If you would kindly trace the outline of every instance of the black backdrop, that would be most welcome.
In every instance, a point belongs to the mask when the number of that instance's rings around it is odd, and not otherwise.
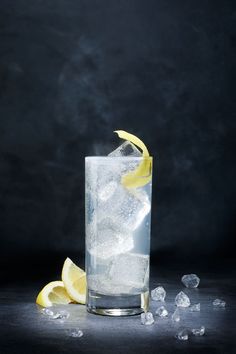
[[[66,258],[70,251],[84,253],[84,156],[89,155],[106,154],[119,144],[119,140],[112,131],[120,128],[141,137],[154,157],[152,233],[152,252],[169,252],[179,256],[197,257],[201,255],[230,257],[233,253],[235,198],[235,171],[233,164],[235,157],[234,135],[235,117],[233,107],[234,102],[235,58],[235,14],[234,1],[199,1],[195,2],[170,0],[128,1],[84,1],[80,0],[16,1],[0,0],[0,13],[0,215],[1,254],[8,258],[28,254],[62,253]]]

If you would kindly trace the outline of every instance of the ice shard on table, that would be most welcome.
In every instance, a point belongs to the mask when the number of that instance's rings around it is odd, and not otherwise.
[[[190,312],[199,312],[201,308],[200,305],[200,303],[196,303],[198,304],[193,304],[193,305],[189,307]]]
[[[157,308],[156,312],[155,312],[158,316],[164,318],[162,317],[166,317],[168,316],[168,312],[166,308],[164,307],[166,306],[161,306]]]
[[[166,292],[164,288],[161,286],[156,287],[155,289],[151,290],[151,296],[152,300],[157,301],[162,301],[162,302],[164,301],[166,296]]]
[[[188,296],[183,292],[181,291],[182,292],[178,293],[175,299],[175,305],[178,307],[189,307],[190,305],[190,300]]]
[[[141,316],[141,324],[146,325],[152,325],[154,322],[153,314],[150,312],[145,312],[147,313],[142,313]]]
[[[193,335],[196,336],[203,336],[205,333],[205,327],[203,326],[199,327],[201,328],[196,328],[191,330]]]
[[[183,275],[181,279],[182,283],[188,288],[194,288],[198,287],[198,286],[200,282],[200,278],[195,274],[186,274],[188,275]]]
[[[188,330],[185,328],[181,329],[176,333],[176,338],[179,340],[183,341],[187,341],[189,339]]]
[[[217,308],[217,307],[220,308],[225,308],[226,304],[226,302],[224,300],[220,299],[215,299],[212,304],[213,304],[213,306]]]
[[[172,320],[175,322],[179,322],[180,320],[180,315],[179,308],[177,308],[172,315]]]

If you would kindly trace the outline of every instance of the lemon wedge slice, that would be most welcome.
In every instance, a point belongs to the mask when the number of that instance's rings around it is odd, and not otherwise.
[[[41,290],[36,299],[36,303],[41,306],[45,307],[49,307],[55,304],[67,304],[73,301],[68,294],[66,290],[62,281],[53,281],[49,283]]]
[[[150,157],[148,150],[144,143],[137,137],[134,135],[122,130],[113,131],[118,134],[119,137],[125,140],[129,141],[138,147],[142,152],[143,159],[142,161],[135,170],[123,176],[122,177],[122,184],[127,188],[134,188],[141,187],[147,184],[151,181],[152,175],[152,157]]]
[[[64,263],[62,271],[62,280],[66,289],[67,292],[72,299],[77,302],[83,304],[85,304],[86,300],[86,273],[80,268],[73,263],[70,258],[67,258]]]

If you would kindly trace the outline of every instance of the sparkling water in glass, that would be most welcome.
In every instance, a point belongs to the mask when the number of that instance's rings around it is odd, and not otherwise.
[[[134,156],[95,156],[85,158],[85,162],[86,236],[86,263],[87,285],[87,310],[92,313],[117,316],[137,314],[148,310],[149,302],[149,270],[150,236],[151,200],[151,179],[147,184],[136,187],[126,187],[122,181],[122,177],[136,170],[145,158]],[[146,158],[151,162],[152,157]],[[144,178],[140,176],[135,178]]]

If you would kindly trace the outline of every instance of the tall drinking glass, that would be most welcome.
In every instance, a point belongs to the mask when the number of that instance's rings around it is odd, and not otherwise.
[[[117,316],[137,314],[148,310],[149,302],[149,272],[150,238],[151,201],[151,175],[147,183],[137,183],[133,186],[127,187],[124,182],[124,177],[136,170],[145,159],[149,160],[151,166],[152,157],[143,158],[130,156],[120,157],[105,157],[94,156],[85,158],[85,180],[86,210],[85,214],[86,226],[86,262],[87,284],[87,311],[98,314]],[[146,176],[137,176],[141,179]]]

